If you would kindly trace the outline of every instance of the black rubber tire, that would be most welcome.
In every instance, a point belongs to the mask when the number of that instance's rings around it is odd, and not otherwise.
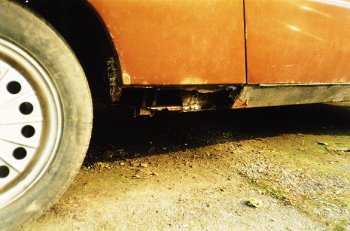
[[[47,72],[57,89],[62,106],[63,114],[63,130],[60,144],[57,152],[49,168],[39,180],[24,195],[5,207],[0,209],[0,230],[16,230],[31,220],[36,218],[53,203],[58,199],[67,188],[80,167],[86,153],[90,140],[92,125],[92,102],[89,87],[84,73],[77,59],[72,51],[63,39],[42,19],[23,7],[13,2],[5,0],[0,0],[0,38],[5,39],[22,48],[41,64]]]

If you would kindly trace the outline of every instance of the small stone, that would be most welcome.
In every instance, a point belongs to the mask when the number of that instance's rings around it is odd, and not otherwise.
[[[148,166],[148,164],[146,163],[140,163],[140,167],[147,168]]]
[[[135,174],[133,177],[133,178],[140,179],[141,179],[141,176],[139,174]]]
[[[132,167],[136,167],[140,164],[136,161],[131,161],[130,164]]]
[[[119,162],[121,163],[118,165],[123,166],[125,165],[125,162]]]
[[[254,198],[252,198],[248,199],[245,203],[246,205],[250,207],[257,208],[261,206],[262,205],[262,201],[258,199]]]
[[[328,146],[328,143],[319,141],[318,143],[317,141],[317,144],[325,146]]]
[[[327,149],[328,151],[343,152],[350,152],[350,148],[346,147],[328,147]]]

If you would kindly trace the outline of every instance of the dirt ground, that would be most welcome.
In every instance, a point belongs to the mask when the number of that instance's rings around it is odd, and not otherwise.
[[[315,105],[231,111],[182,114],[160,113],[151,118],[130,118],[123,116],[113,108],[105,109],[97,115],[92,143],[83,167],[72,185],[59,201],[38,220],[28,226],[23,230],[334,230],[341,231],[350,229],[350,106]]]

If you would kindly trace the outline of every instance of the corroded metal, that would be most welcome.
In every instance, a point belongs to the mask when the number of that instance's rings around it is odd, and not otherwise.
[[[129,98],[135,99],[137,95],[142,96],[142,100],[132,101],[123,101],[123,105],[129,105],[135,109],[135,115],[153,115],[154,112],[165,111],[191,112],[224,109],[236,109],[277,106],[296,105],[322,103],[350,102],[350,84],[303,85],[283,85],[278,84],[274,85],[261,85],[229,86],[210,89],[200,88],[196,89],[190,88],[186,89],[142,88],[128,89],[136,94],[128,93]]]
[[[350,59],[350,48],[348,41],[350,34],[350,1],[306,0],[288,0],[284,1],[270,0],[206,0],[196,1],[120,0],[116,1],[102,0],[89,0],[101,16],[110,32],[119,55],[123,73],[121,77],[123,87],[148,87],[159,89],[169,84],[181,92],[181,104],[157,105],[158,100],[154,99],[153,104],[140,107],[146,110],[167,110],[195,111],[205,109],[213,109],[218,102],[213,103],[206,92],[201,92],[200,88],[185,92],[183,86],[195,85],[200,86],[216,85],[239,86],[247,84],[236,99],[236,91],[229,97],[235,102],[231,108],[238,108],[343,101],[348,100],[347,85],[336,86],[335,83],[350,83],[350,69],[348,63]],[[114,98],[120,97],[120,86],[111,77],[111,93]],[[298,85],[286,86],[290,84],[304,84],[309,86]],[[267,86],[251,84],[276,84]]]
[[[341,102],[350,101],[350,85],[345,84],[343,85],[259,85],[245,86],[240,93],[232,105],[232,109],[241,108],[249,108],[260,107],[277,106],[290,105],[307,104],[322,103]]]
[[[119,76],[118,63],[114,57],[110,57],[106,62],[110,89],[110,94],[112,102],[117,102],[120,100],[122,92],[121,83],[121,77]]]

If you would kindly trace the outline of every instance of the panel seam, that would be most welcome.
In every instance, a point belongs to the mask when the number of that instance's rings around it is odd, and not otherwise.
[[[247,31],[246,14],[246,0],[242,0],[243,2],[243,14],[244,30],[244,49],[245,65],[245,76],[246,84],[248,84],[248,63],[247,42]]]

